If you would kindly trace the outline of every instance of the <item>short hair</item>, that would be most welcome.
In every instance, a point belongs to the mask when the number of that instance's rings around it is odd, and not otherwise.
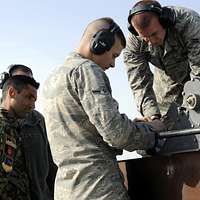
[[[117,25],[117,24],[112,18],[108,17],[101,17],[103,18],[99,18],[95,20],[90,23],[89,23],[84,32],[83,35],[85,35],[89,28],[94,25],[100,23],[104,24],[108,24],[110,27],[111,25],[112,27],[113,23]],[[127,46],[126,45],[126,40],[123,32],[119,26],[119,28],[115,33],[115,34],[120,40],[123,47]]]
[[[152,17],[159,17],[157,13],[149,11],[147,12],[143,11],[145,12],[139,12],[138,14],[132,15],[133,19],[135,19],[134,22],[137,26],[143,29],[148,27],[152,19]],[[160,3],[154,0],[141,0],[143,1],[138,1],[133,7],[133,8],[136,7],[140,5],[142,6],[149,5],[153,4],[159,6],[157,7],[161,7]],[[138,18],[139,13],[140,15]]]
[[[140,14],[140,17],[139,15],[135,15],[133,16],[133,20],[136,26],[141,27],[139,28],[144,29],[146,28],[150,25],[152,18],[152,17],[157,16],[155,13],[151,12],[144,12]]]
[[[8,88],[11,86],[15,88],[13,89],[16,89],[19,93],[29,85],[33,86],[34,88],[38,89],[40,84],[39,83],[35,81],[36,80],[32,78],[24,75],[14,75],[16,76],[12,76],[7,79],[3,85],[2,92],[2,100],[4,100],[7,94]]]

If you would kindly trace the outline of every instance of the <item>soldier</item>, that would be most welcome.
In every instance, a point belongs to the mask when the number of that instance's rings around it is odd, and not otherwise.
[[[18,119],[25,117],[27,113],[31,111],[35,106],[35,102],[37,98],[37,91],[39,84],[32,78],[26,76],[18,75],[14,77],[5,76],[4,82],[2,90],[2,100],[0,110],[0,157],[1,161],[0,166],[0,199],[3,200],[29,200],[30,198],[29,179],[26,170],[26,164],[22,144],[22,140],[20,128],[18,121]]]
[[[55,70],[50,76],[45,83],[43,93],[44,112],[51,144],[53,156],[58,167],[55,186],[55,200],[62,200],[68,199],[73,200],[79,199],[84,200],[128,200],[129,198],[122,179],[116,158],[116,155],[121,153],[122,148],[131,151],[138,149],[148,149],[153,147],[155,143],[155,133],[151,130],[155,129],[157,131],[162,130],[163,127],[159,120],[155,120],[151,125],[133,122],[124,114],[120,114],[118,110],[118,104],[113,98],[109,80],[104,70],[115,67],[115,60],[120,54],[126,43],[123,33],[119,26],[110,18],[101,18],[91,22],[87,27],[82,37],[78,48],[72,53],[68,57],[63,65]]]
[[[24,148],[24,152],[26,161],[27,171],[29,176],[30,184],[30,191],[32,200],[50,200],[54,199],[54,184],[57,167],[53,161],[51,152],[48,140],[46,131],[46,127],[44,118],[40,112],[33,110],[27,115],[25,119],[21,120],[20,125],[21,123],[21,132],[23,140]],[[23,75],[33,77],[32,70],[28,67],[24,65],[19,64],[9,65],[9,75],[12,76],[19,75]]]
[[[144,0],[136,3],[130,11],[128,18],[128,28],[130,32],[127,39],[127,45],[124,54],[124,61],[126,65],[129,82],[139,111],[145,118],[149,120],[162,118],[162,120],[169,130],[178,128],[178,121],[172,116],[175,116],[175,108],[181,105],[183,100],[182,93],[184,84],[192,77],[189,76],[200,76],[200,16],[195,11],[181,7],[162,7],[157,1],[149,0]],[[155,66],[153,74],[150,68],[149,63]]]

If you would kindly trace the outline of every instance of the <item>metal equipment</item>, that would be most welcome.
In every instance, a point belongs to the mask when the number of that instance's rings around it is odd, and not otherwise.
[[[156,153],[152,156],[145,155],[145,157],[137,159],[123,161],[126,167],[126,172],[128,183],[128,190],[130,197],[134,200],[199,200],[200,198],[200,124],[200,78],[195,78],[184,85],[183,98],[183,105],[179,108],[172,104],[171,115],[177,124],[178,130],[164,132],[158,133],[158,143],[165,144],[160,148],[156,149]]]

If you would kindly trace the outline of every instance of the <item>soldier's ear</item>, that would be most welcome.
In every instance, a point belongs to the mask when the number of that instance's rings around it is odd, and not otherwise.
[[[16,94],[17,91],[13,88],[15,87],[10,86],[8,90],[8,95],[9,93],[10,98],[15,98]]]

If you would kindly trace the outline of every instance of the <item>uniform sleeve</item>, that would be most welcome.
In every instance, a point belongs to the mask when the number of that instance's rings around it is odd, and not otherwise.
[[[127,69],[127,73],[130,86],[134,96],[138,110],[142,115],[147,116],[151,116],[156,114],[160,114],[153,88],[153,75],[150,69],[148,61],[148,53],[144,51],[142,45],[142,41],[140,41],[134,36],[130,34],[129,33],[127,40],[127,45],[124,51],[124,61]]]
[[[199,14],[195,12],[190,10],[190,12],[186,13],[183,20],[184,26],[182,28],[182,33],[183,39],[185,43],[185,46],[188,52],[188,57],[189,63],[191,70],[191,75],[194,76],[200,76],[200,18]]]
[[[130,151],[138,149],[147,149],[151,148],[154,144],[154,134],[147,125],[134,123],[124,114],[120,114],[118,110],[118,103],[112,98],[109,80],[108,79],[104,71],[100,67],[96,65],[81,67],[79,69],[79,75],[75,82],[77,90],[78,95],[80,99],[82,106],[88,116],[90,121],[96,128],[98,132],[103,138],[103,140],[111,146],[120,149],[124,149]]]

